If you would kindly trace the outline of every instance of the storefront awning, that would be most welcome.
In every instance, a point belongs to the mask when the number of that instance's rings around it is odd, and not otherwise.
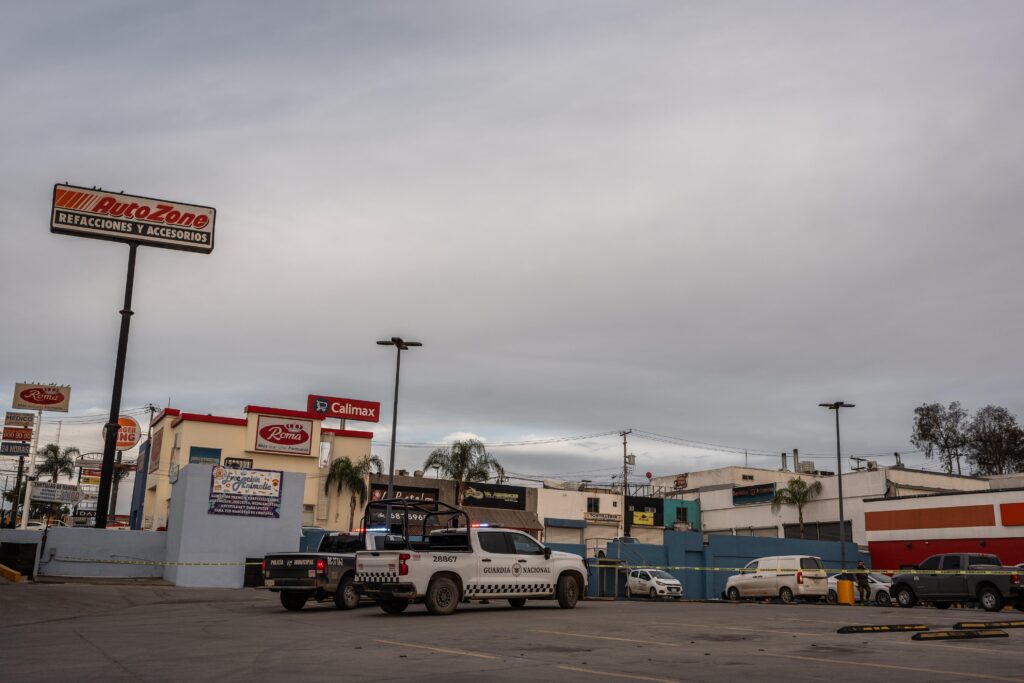
[[[472,524],[487,524],[505,528],[529,531],[537,531],[542,530],[543,526],[534,512],[528,511],[473,507],[464,507]]]

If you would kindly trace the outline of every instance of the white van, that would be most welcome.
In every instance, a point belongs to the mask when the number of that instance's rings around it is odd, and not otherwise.
[[[828,592],[827,574],[820,558],[814,556],[792,555],[759,558],[747,564],[743,573],[730,576],[725,587],[725,598],[735,601],[743,598],[764,597],[778,597],[788,604],[797,598],[806,598],[814,600],[826,597]]]

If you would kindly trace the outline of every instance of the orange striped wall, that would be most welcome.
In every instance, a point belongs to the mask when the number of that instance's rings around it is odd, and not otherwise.
[[[995,511],[993,505],[972,505],[965,506],[926,508],[920,509],[865,512],[865,531],[882,531],[897,530],[995,526]],[[1007,524],[1005,508],[1020,505],[1020,515],[1024,520],[1024,504],[1003,504],[1001,508],[1004,524]]]
[[[1004,503],[1000,505],[1001,518],[1003,526],[1024,526],[1024,503]]]

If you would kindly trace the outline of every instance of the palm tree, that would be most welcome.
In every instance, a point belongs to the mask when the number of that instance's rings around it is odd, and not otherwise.
[[[424,470],[435,467],[447,478],[456,482],[457,504],[461,506],[464,501],[466,484],[473,482],[484,482],[491,478],[493,472],[500,482],[505,476],[504,470],[500,464],[487,453],[483,443],[475,439],[455,440],[450,447],[435,449],[430,453],[423,466]]]
[[[43,462],[36,467],[37,472],[42,475],[50,475],[52,482],[56,483],[59,476],[64,475],[69,477],[74,475],[76,458],[81,454],[77,447],[69,447],[62,450],[57,444],[50,443],[38,451],[37,455],[43,458]]]
[[[798,514],[800,539],[804,539],[804,529],[803,508],[813,499],[821,494],[823,488],[821,482],[817,480],[810,484],[799,478],[792,478],[788,482],[786,487],[777,491],[771,503],[772,512],[776,512],[784,505],[796,506]]]
[[[347,457],[341,457],[331,462],[325,481],[324,492],[328,493],[332,484],[334,484],[339,495],[346,487],[351,491],[349,529],[353,529],[357,495],[360,505],[364,504],[367,493],[366,478],[372,468],[379,475],[382,470],[382,460],[377,456],[371,455],[357,464]]]

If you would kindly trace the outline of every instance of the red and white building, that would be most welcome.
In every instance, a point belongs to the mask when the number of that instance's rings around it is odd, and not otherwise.
[[[1007,566],[1024,562],[1024,488],[923,494],[894,498],[871,498],[864,500],[864,523],[873,567],[881,571],[894,570],[918,564],[929,556],[941,553],[979,553],[996,554]]]

